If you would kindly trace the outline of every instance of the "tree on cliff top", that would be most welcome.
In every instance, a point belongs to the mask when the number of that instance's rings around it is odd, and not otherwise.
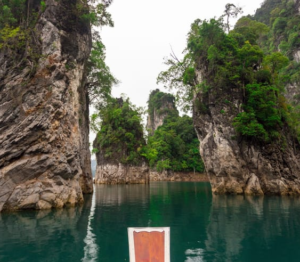
[[[121,97],[120,99],[110,98],[106,106],[101,108],[98,113],[93,115],[91,125],[92,128],[97,134],[94,144],[95,151],[100,153],[99,154],[103,157],[104,161],[110,162],[111,161],[115,162],[116,161],[125,164],[129,164],[138,165],[144,162],[146,159],[142,156],[146,145],[143,132],[143,128],[141,124],[141,109],[136,107],[130,103],[129,98],[124,101]]]
[[[89,99],[92,104],[97,108],[104,107],[109,98],[110,100],[112,86],[119,83],[118,79],[111,73],[110,69],[104,60],[106,59],[105,46],[103,43],[98,31],[93,27],[97,27],[108,26],[113,27],[114,25],[111,15],[106,9],[112,4],[113,0],[101,0],[100,2],[96,0],[91,0],[89,6],[89,13],[84,14],[81,18],[89,21],[92,25],[92,31],[93,43],[91,53],[87,63],[86,72],[87,70],[87,78],[86,89],[89,95]]]
[[[192,24],[188,39],[185,58],[181,61],[174,62],[167,71],[163,72],[159,75],[158,79],[167,83],[172,83],[172,72],[177,70],[181,75],[175,79],[181,79],[184,88],[187,90],[185,100],[192,102],[192,92],[200,92],[201,96],[207,95],[208,100],[194,101],[194,105],[204,114],[208,113],[204,108],[208,108],[209,100],[208,92],[220,92],[220,90],[226,94],[230,94],[233,89],[239,89],[243,96],[244,103],[243,105],[244,113],[240,114],[235,118],[234,123],[237,131],[244,137],[265,142],[270,142],[279,139],[280,130],[286,125],[291,123],[290,112],[283,94],[282,78],[286,77],[282,73],[282,69],[286,64],[288,60],[285,56],[279,53],[273,53],[266,55],[258,45],[258,41],[262,34],[266,34],[268,30],[267,26],[257,22],[244,21],[238,23],[238,26],[227,34],[223,31],[224,27],[223,16],[219,20],[213,19],[202,21],[198,19]],[[183,61],[189,59],[189,65],[182,69]],[[196,72],[201,75],[201,80],[197,76]],[[249,130],[244,130],[246,126]]]
[[[113,26],[114,24],[111,15],[107,10],[113,1],[111,0],[92,0],[90,1],[70,1],[69,6],[71,14],[74,14],[75,20],[70,21],[70,26],[78,20],[82,23],[86,25],[88,30],[88,25],[92,27],[92,48],[90,56],[86,66],[87,82],[85,86],[91,102],[98,106],[105,101],[111,92],[111,87],[119,82],[112,74],[109,68],[105,62],[105,47],[98,32],[94,27],[105,26]],[[48,7],[45,1],[21,0],[0,0],[0,49],[6,48],[15,54],[10,57],[18,56],[21,54],[26,54],[20,59],[30,64],[33,70],[35,69],[34,64],[41,56],[40,51],[36,50],[40,43],[36,40],[40,37],[34,35],[36,34],[34,29],[39,18]],[[72,66],[72,62],[66,64],[68,71]],[[20,60],[16,64],[21,65]]]
[[[158,89],[151,91],[149,98],[147,102],[148,104],[148,113],[151,119],[152,122],[154,117],[154,113],[155,111],[158,116],[163,115],[170,115],[170,114],[174,115],[178,115],[178,110],[176,109],[175,102],[175,97],[171,94],[162,92]]]
[[[193,126],[193,122],[191,117],[185,115],[181,117],[177,115],[171,115],[166,117],[162,126],[158,127],[154,134],[149,136],[145,150],[144,156],[149,160],[150,167],[160,172],[164,170],[169,170],[182,172],[191,171],[204,172],[204,166],[199,153],[199,141]]]
[[[144,155],[149,161],[150,167],[159,171],[167,170],[178,171],[191,171],[204,172],[204,167],[199,152],[199,142],[196,135],[191,117],[185,115],[185,116],[180,117],[175,104],[175,97],[171,94],[162,92],[158,89],[151,91],[148,102],[148,113],[152,121],[154,121],[154,110],[159,118],[162,114],[164,117],[162,126],[158,127],[154,132],[149,134],[147,144]]]

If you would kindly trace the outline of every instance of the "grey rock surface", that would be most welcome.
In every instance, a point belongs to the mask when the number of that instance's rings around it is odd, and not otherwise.
[[[159,114],[155,108],[154,110],[152,119],[150,115],[147,116],[147,120],[146,129],[149,130],[153,135],[154,132],[158,127],[163,125],[164,118],[165,119],[168,115],[168,113]],[[170,103],[169,103],[164,106],[165,108],[174,109],[174,106]]]
[[[200,153],[205,165],[206,171],[209,177],[213,192],[217,194],[272,194],[281,195],[300,194],[300,146],[297,140],[291,136],[288,128],[282,130],[282,134],[285,138],[286,143],[274,143],[262,145],[254,141],[248,142],[240,139],[232,126],[233,119],[242,109],[242,90],[231,88],[230,93],[220,89],[213,88],[206,93],[198,93],[194,110],[194,123],[197,134],[200,141]],[[201,107],[197,108],[197,104],[206,104],[206,110]]]
[[[121,163],[117,164],[110,164],[106,163],[108,164],[97,165],[96,172],[94,180],[95,184],[149,184],[149,167],[145,163],[139,166],[125,165]]]
[[[209,92],[205,94],[201,92],[197,94],[194,110],[194,121],[195,127],[200,143],[200,153],[204,162],[207,173],[211,183],[213,192],[217,194],[236,194],[259,195],[265,194],[288,195],[300,195],[300,145],[296,138],[292,136],[291,132],[287,126],[283,127],[281,131],[282,141],[278,141],[277,143],[263,144],[253,141],[248,142],[240,138],[232,126],[233,118],[242,111],[243,95],[241,90],[230,88],[230,90],[224,90],[213,88]],[[291,83],[286,86],[286,91],[285,95],[287,100],[294,105],[299,104],[299,83]],[[293,56],[295,62],[299,63],[300,50],[295,50]],[[198,82],[201,82],[203,69],[198,64]],[[300,11],[300,0],[294,0],[296,10]],[[205,105],[204,110],[200,105]]]
[[[90,26],[79,19],[74,12],[77,0],[46,0],[46,9],[39,17],[35,27],[35,34],[29,43],[33,46],[36,59],[26,58],[26,54],[22,54],[17,57],[12,57],[8,49],[0,49],[0,194],[0,211],[6,209],[45,209],[67,205],[73,205],[83,201],[83,193],[91,193],[93,189],[90,162],[90,156],[88,140],[89,129],[88,122],[88,102],[86,92],[84,88],[85,78],[85,64],[90,52],[91,44]]]
[[[152,135],[153,135],[155,130],[160,126],[162,126],[165,118],[169,115],[171,111],[176,112],[178,115],[178,112],[174,102],[166,101],[162,101],[162,104],[158,110],[158,108],[154,108],[153,113],[152,115],[148,113],[147,119],[146,128],[150,133]]]

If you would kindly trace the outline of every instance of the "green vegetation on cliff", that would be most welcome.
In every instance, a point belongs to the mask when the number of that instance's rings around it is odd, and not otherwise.
[[[156,129],[153,134],[148,136],[148,142],[144,154],[149,161],[150,167],[155,169],[158,171],[168,170],[177,171],[191,171],[204,172],[204,166],[199,153],[199,141],[196,135],[191,117],[185,115],[185,116],[180,117],[175,105],[175,98],[172,94],[161,92],[158,88],[157,90],[152,91],[149,97],[148,104],[148,112],[152,122],[154,119],[154,111],[157,113],[156,117],[164,116],[163,124]]]
[[[262,45],[266,53],[274,52],[280,50],[283,54],[287,56],[292,60],[295,51],[299,50],[300,46],[300,40],[299,36],[300,28],[300,18],[298,9],[296,7],[296,1],[292,0],[266,0],[258,10],[252,19],[262,22],[269,26],[270,29],[268,33],[262,40]]]
[[[104,161],[111,162],[118,161],[124,164],[139,165],[148,159],[150,167],[159,171],[167,170],[178,171],[191,171],[204,172],[204,166],[199,153],[199,142],[196,135],[191,117],[185,115],[180,117],[175,106],[175,99],[173,95],[156,90],[151,93],[148,103],[150,109],[157,112],[161,109],[165,117],[162,125],[153,134],[148,136],[148,140],[146,145],[141,120],[142,110],[131,104],[129,100],[109,98],[106,105],[99,108],[98,113],[93,115],[91,123],[92,129],[97,133],[97,137],[94,143],[94,152],[99,153]],[[173,106],[166,111],[164,106],[169,103]]]
[[[274,36],[278,30],[286,30],[290,36],[299,31],[299,23],[295,23],[299,16],[291,21],[293,26],[289,29],[275,18],[270,30],[267,25],[248,17],[241,18],[237,23],[234,29],[227,34],[223,31],[227,26],[222,15],[220,19],[196,20],[192,25],[188,38],[185,56],[181,62],[174,59],[168,59],[169,69],[159,75],[158,80],[165,83],[172,88],[175,79],[177,81],[175,87],[179,88],[179,93],[182,94],[182,89],[185,89],[185,95],[182,99],[191,103],[193,96],[194,102],[194,109],[198,112],[206,114],[209,101],[208,92],[222,92],[229,95],[239,89],[242,94],[243,112],[238,114],[232,123],[242,137],[263,142],[270,142],[279,139],[285,126],[293,127],[292,108],[288,104],[284,96],[284,86],[288,77],[286,70],[289,60],[285,55],[290,53],[282,53],[275,49],[265,50],[265,43],[269,41],[274,42],[269,36]],[[201,102],[195,98],[195,94],[200,92],[202,96],[207,96],[207,100]],[[212,103],[223,103],[224,98],[220,97]],[[293,46],[298,47],[297,41],[292,40]],[[200,82],[196,72],[202,76]],[[178,85],[178,79],[181,79],[181,85]],[[299,72],[295,73],[299,76]]]
[[[48,8],[47,1],[23,0],[0,0],[0,49],[6,49],[14,63],[20,68],[25,67],[28,62],[31,66],[33,75],[38,59],[42,58],[41,50],[40,35],[37,35],[36,27],[39,19]],[[87,81],[85,87],[89,96],[90,101],[96,105],[106,100],[109,96],[112,86],[119,81],[113,76],[105,62],[105,47],[98,32],[93,27],[96,26],[113,26],[114,24],[110,14],[106,11],[112,2],[112,0],[86,1],[69,1],[65,0],[65,4],[69,6],[70,12],[68,14],[70,30],[80,22],[79,28],[85,25],[85,30],[89,32],[92,27],[92,48],[86,68]],[[73,61],[67,61],[66,66],[66,70],[71,70]]]
[[[150,167],[154,168],[158,171],[168,170],[177,171],[191,171],[204,172],[204,166],[199,153],[199,141],[196,135],[191,117],[185,115],[183,116],[171,116],[166,118],[163,125],[161,126],[155,131],[153,136],[149,136],[145,155],[149,161]]]
[[[166,114],[170,115],[170,114],[174,115],[178,115],[178,111],[175,107],[175,97],[171,94],[162,92],[158,89],[151,91],[148,102],[148,112],[152,122],[154,117],[154,111],[159,116]]]
[[[101,108],[98,113],[93,115],[91,125],[93,130],[97,132],[97,136],[94,145],[94,151],[99,152],[103,159],[108,163],[117,161],[126,164],[138,165],[144,162],[143,152],[144,152],[146,143],[143,134],[143,128],[141,124],[141,111],[130,103],[129,99],[123,100],[122,98],[116,99],[110,98],[106,106]],[[102,121],[97,122],[99,118]]]

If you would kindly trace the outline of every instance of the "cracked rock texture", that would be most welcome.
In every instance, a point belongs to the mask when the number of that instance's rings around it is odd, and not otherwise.
[[[35,27],[35,35],[31,40],[30,44],[37,58],[33,61],[29,59],[24,59],[25,54],[13,57],[9,50],[5,49],[0,50],[0,210],[33,209],[46,209],[68,205],[73,205],[83,201],[83,193],[89,193],[93,192],[90,164],[90,156],[88,140],[89,129],[88,122],[88,101],[86,91],[84,90],[85,76],[84,72],[85,64],[90,52],[91,44],[90,26],[82,22],[75,13],[77,0],[46,0],[46,9],[39,17]],[[41,4],[34,1],[35,5]],[[20,66],[19,61],[23,61]]]
[[[219,89],[213,88],[205,94],[198,93],[196,100],[196,104],[206,104],[206,110],[201,110],[201,107],[194,106],[194,123],[197,134],[200,141],[200,153],[214,193],[219,194],[247,194],[253,195],[272,194],[281,195],[300,194],[300,146],[298,142],[290,136],[288,129],[282,131],[282,135],[286,137],[286,144],[284,145],[277,143],[262,145],[253,142],[249,143],[239,139],[232,125],[233,119],[241,110],[243,91],[236,89],[231,89],[230,93]]]
[[[146,129],[150,131],[151,134],[154,134],[154,132],[158,127],[163,125],[164,119],[170,114],[168,113],[161,113],[163,114],[158,113],[156,109],[154,109],[153,116],[153,118],[152,119],[150,115],[147,116],[147,120]],[[171,103],[166,103],[163,107],[167,109],[173,110],[175,109],[173,104]]]
[[[95,184],[149,184],[149,166],[144,163],[139,166],[124,165],[121,163],[117,164],[109,164],[97,165],[95,177]]]
[[[178,112],[176,107],[174,101],[169,101],[162,98],[160,102],[160,106],[153,109],[153,112],[149,113],[149,106],[148,109],[148,114],[147,119],[146,128],[151,135],[153,135],[155,130],[160,126],[162,126],[165,118],[170,115],[171,112],[177,114],[178,116]],[[151,99],[151,95],[150,94],[149,100]]]
[[[204,162],[206,170],[212,186],[212,191],[217,194],[235,194],[258,195],[268,194],[283,195],[300,195],[300,146],[298,141],[292,136],[288,127],[285,127],[280,131],[284,141],[263,145],[256,142],[247,142],[239,138],[232,125],[233,118],[242,111],[243,94],[240,90],[231,88],[225,91],[215,88],[213,88],[205,94],[199,92],[196,98],[193,117],[195,127],[200,143],[200,153]],[[299,104],[299,83],[290,83],[286,88],[286,97],[289,102],[295,105]],[[198,64],[198,82],[201,82],[204,77],[203,69]],[[300,50],[295,50],[293,55],[294,61],[299,63],[300,55]],[[296,10],[300,11],[300,0],[294,0]]]

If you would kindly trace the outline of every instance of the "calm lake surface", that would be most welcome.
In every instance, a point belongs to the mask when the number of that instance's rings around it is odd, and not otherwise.
[[[116,262],[129,261],[127,227],[164,226],[171,226],[171,262],[229,261],[273,261],[300,261],[300,198],[288,197],[255,197],[233,196],[212,196],[209,183],[177,182],[156,182],[149,186],[141,185],[133,185],[95,186],[95,192],[93,196],[87,196],[84,206],[54,211],[30,211],[0,214],[0,261],[7,262],[30,261],[83,261]]]

